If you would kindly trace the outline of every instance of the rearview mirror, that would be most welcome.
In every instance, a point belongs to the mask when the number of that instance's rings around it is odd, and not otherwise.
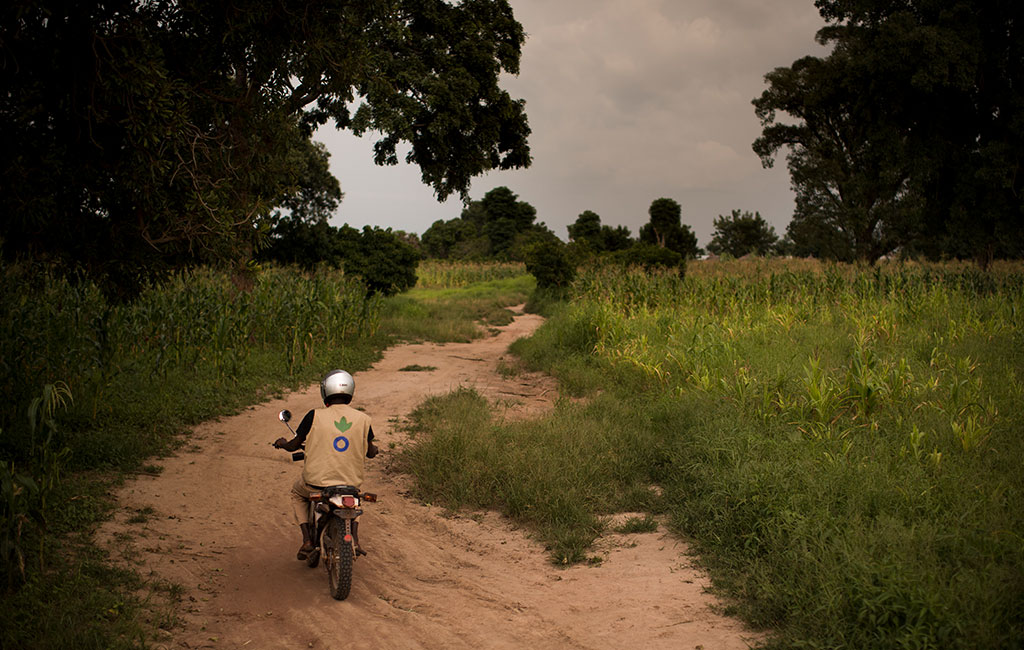
[[[278,416],[280,421],[285,422],[289,422],[291,418],[291,414],[289,410],[286,409],[279,412]]]

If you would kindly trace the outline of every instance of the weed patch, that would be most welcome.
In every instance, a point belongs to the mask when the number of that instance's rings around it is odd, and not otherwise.
[[[654,532],[658,529],[658,524],[655,518],[649,514],[639,517],[630,517],[622,524],[614,529],[616,533],[624,534],[647,533]]]

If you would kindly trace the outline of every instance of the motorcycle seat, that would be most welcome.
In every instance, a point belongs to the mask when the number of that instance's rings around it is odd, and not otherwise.
[[[338,485],[334,486],[328,486],[321,489],[324,498],[336,495],[345,495],[358,497],[360,493],[359,489],[355,487],[347,485]]]

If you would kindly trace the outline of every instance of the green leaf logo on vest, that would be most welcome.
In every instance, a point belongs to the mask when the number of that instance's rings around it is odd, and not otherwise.
[[[347,450],[349,446],[349,441],[345,436],[340,436],[334,439],[333,444],[334,448],[339,452],[343,452]],[[343,416],[340,420],[334,423],[335,426],[342,434],[351,428],[352,424]],[[339,444],[343,442],[343,446]]]

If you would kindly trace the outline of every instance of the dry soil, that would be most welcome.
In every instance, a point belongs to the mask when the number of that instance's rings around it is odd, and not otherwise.
[[[160,461],[164,469],[157,475],[135,477],[119,490],[119,514],[96,537],[155,579],[181,585],[184,613],[156,644],[164,648],[243,648],[414,649],[549,648],[742,649],[757,641],[758,635],[719,613],[706,576],[696,568],[684,542],[661,528],[654,533],[604,536],[593,550],[605,560],[597,566],[554,567],[540,544],[493,512],[452,514],[408,495],[409,479],[390,468],[392,456],[406,441],[403,425],[410,411],[427,397],[468,385],[489,398],[508,417],[529,417],[550,408],[558,393],[555,381],[542,375],[498,372],[510,343],[539,327],[541,318],[519,312],[513,323],[490,336],[465,344],[411,344],[392,347],[372,369],[356,374],[355,404],[371,415],[382,453],[369,462],[365,489],[379,494],[380,501],[365,506],[360,528],[361,543],[370,555],[357,559],[351,595],[343,602],[330,598],[323,568],[311,569],[294,557],[301,538],[289,512],[288,490],[302,467],[269,443],[286,432],[275,414],[289,408],[298,418],[319,401],[317,385],[196,428],[181,453]],[[436,370],[402,371],[412,364]]]

